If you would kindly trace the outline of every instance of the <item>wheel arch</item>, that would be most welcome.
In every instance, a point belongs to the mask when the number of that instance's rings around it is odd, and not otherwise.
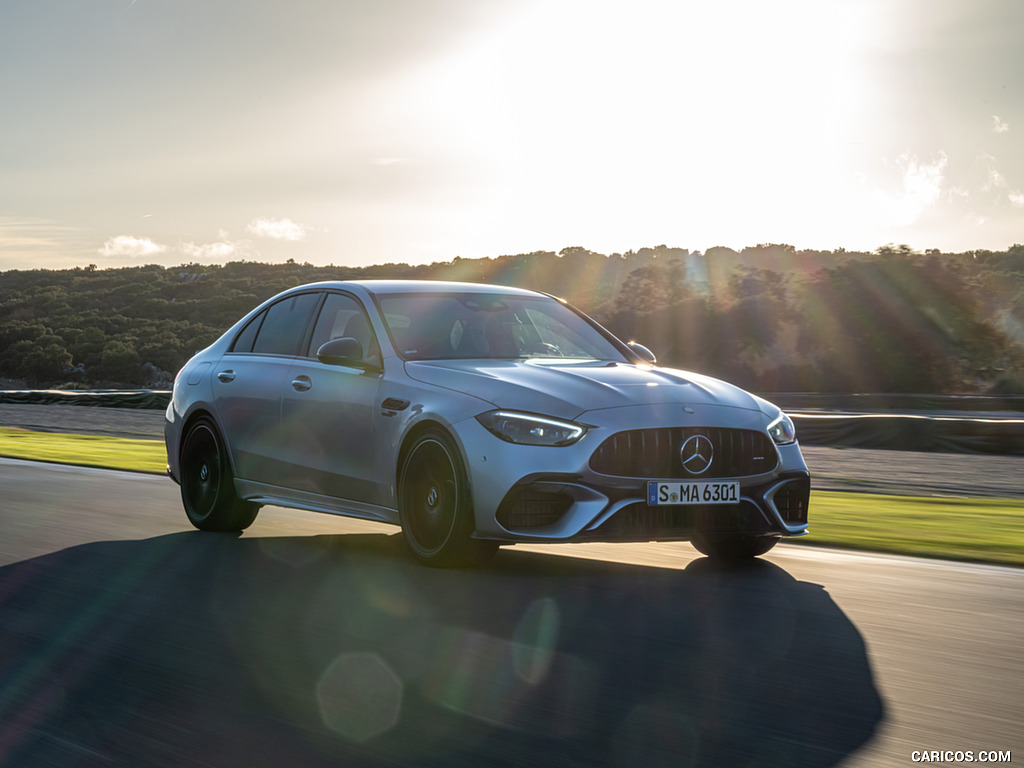
[[[188,435],[195,423],[204,418],[210,422],[216,431],[217,438],[224,444],[224,448],[229,464],[230,469],[233,477],[237,477],[233,454],[224,435],[224,430],[212,410],[205,407],[197,407],[185,417],[178,442],[177,449],[177,455],[178,467],[181,467],[183,449]]]
[[[465,458],[465,452],[453,431],[441,421],[433,418],[426,418],[413,425],[403,436],[393,469],[396,492],[400,481],[402,468],[412,445],[419,436],[430,431],[440,431],[449,438],[459,453],[459,458],[462,462],[467,486],[468,484],[468,469]]]

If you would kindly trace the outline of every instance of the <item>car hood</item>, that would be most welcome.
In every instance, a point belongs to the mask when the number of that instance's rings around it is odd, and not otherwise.
[[[574,419],[589,411],[629,406],[668,404],[726,406],[762,412],[762,400],[733,385],[710,377],[674,369],[616,363],[575,363],[559,364],[501,360],[444,360],[406,362],[406,371],[409,377],[417,381],[466,393],[490,402],[496,407]]]

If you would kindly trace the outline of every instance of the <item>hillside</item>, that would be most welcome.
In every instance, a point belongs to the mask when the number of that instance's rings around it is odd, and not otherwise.
[[[493,282],[548,291],[568,299],[624,338],[639,340],[656,351],[662,363],[718,375],[755,391],[982,393],[1024,394],[1024,246],[1016,245],[1004,252],[916,253],[905,247],[885,247],[874,253],[799,251],[788,245],[761,245],[737,251],[714,247],[703,254],[664,246],[608,256],[579,248],[412,266],[404,264],[353,267],[235,262],[222,265],[145,266],[113,269],[27,270],[0,272],[0,377],[24,380],[30,386],[166,386],[169,375],[249,309],[285,288],[316,280],[389,277]]]

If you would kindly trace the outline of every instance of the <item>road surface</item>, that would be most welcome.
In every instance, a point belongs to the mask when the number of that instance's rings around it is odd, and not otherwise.
[[[188,527],[172,482],[158,477],[0,459],[0,766],[261,766],[410,765],[423,766],[908,766],[917,750],[1000,752],[1024,759],[1024,571],[781,545],[750,567],[718,568],[685,544],[519,546],[502,551],[488,566],[474,571],[437,571],[413,564],[392,527],[268,507],[242,536],[199,533]]]

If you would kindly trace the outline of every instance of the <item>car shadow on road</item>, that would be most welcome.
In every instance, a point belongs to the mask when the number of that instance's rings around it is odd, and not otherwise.
[[[767,560],[729,568],[702,558],[679,570],[608,563],[505,549],[486,567],[468,572],[421,568],[406,555],[400,536],[365,535],[265,538],[187,532],[149,539],[88,544],[0,568],[0,766],[185,765],[240,766],[401,764],[422,766],[539,765],[580,766],[835,766],[870,740],[884,715],[861,634],[822,587],[798,580]]]

